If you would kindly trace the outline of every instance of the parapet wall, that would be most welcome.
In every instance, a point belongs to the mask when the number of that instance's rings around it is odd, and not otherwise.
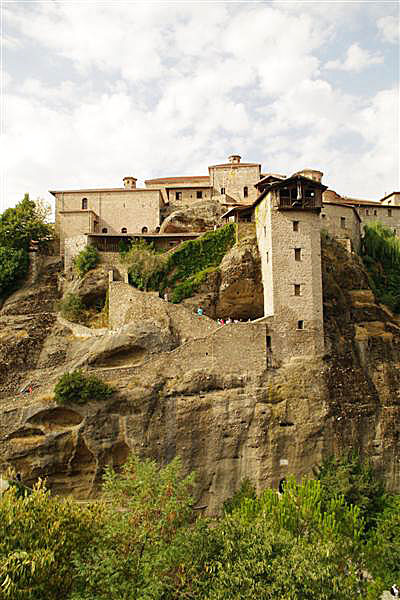
[[[64,252],[64,267],[66,271],[73,265],[73,260],[76,255],[85,248],[88,242],[88,235],[77,235],[65,239]]]

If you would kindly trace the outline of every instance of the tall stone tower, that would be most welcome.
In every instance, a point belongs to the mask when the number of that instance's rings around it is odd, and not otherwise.
[[[257,200],[256,211],[257,237],[261,258],[264,293],[264,314],[270,334],[267,344],[275,355],[282,361],[298,356],[323,354],[324,348],[321,253],[319,214],[322,206],[322,193],[326,188],[320,181],[322,174],[314,170],[312,179],[307,169],[307,178],[302,171],[285,180],[270,180],[259,184],[260,195]]]

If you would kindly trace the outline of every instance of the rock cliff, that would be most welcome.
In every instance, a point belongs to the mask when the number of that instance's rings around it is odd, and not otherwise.
[[[38,476],[46,477],[51,488],[59,493],[85,497],[96,494],[106,464],[120,465],[131,450],[165,463],[179,453],[187,470],[198,471],[198,499],[213,514],[224,499],[234,492],[242,478],[249,477],[259,489],[274,485],[291,472],[298,476],[309,473],[324,455],[354,448],[370,456],[385,477],[389,488],[400,490],[400,322],[386,308],[377,304],[368,284],[368,278],[357,258],[329,239],[323,241],[324,312],[327,354],[319,359],[295,359],[279,369],[267,369],[261,349],[266,336],[262,325],[239,323],[218,328],[207,316],[201,326],[192,310],[183,317],[167,306],[153,308],[155,319],[127,323],[115,332],[89,330],[58,319],[53,305],[58,296],[56,260],[44,266],[39,281],[9,298],[0,313],[0,459],[2,466],[12,465],[31,484]],[[80,364],[109,382],[118,390],[108,402],[62,407],[54,405],[51,389],[61,373]],[[229,258],[249,287],[249,298],[258,289],[260,278],[254,259],[246,260],[246,243],[239,251],[243,259]],[[19,394],[22,385],[33,384],[33,394]],[[191,335],[176,334],[176,321]],[[236,297],[233,287],[225,302]],[[217,289],[220,298],[224,287],[219,282]],[[238,296],[248,300],[243,287]],[[223,282],[225,268],[222,264],[220,276]]]

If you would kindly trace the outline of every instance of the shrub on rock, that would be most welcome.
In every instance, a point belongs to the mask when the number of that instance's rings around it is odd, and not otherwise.
[[[78,274],[82,276],[92,269],[96,267],[99,262],[99,254],[96,247],[87,245],[74,259],[74,266]]]
[[[101,401],[105,400],[113,394],[114,390],[113,388],[94,375],[85,375],[81,370],[76,370],[70,373],[65,373],[59,380],[54,389],[54,396],[57,404],[84,404],[90,401]]]

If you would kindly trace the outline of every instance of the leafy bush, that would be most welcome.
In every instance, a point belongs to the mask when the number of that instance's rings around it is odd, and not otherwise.
[[[71,321],[79,323],[85,323],[85,312],[86,308],[82,301],[80,297],[72,293],[68,293],[58,304],[58,309],[63,317]]]
[[[58,381],[54,389],[54,397],[57,404],[68,404],[72,403],[79,404],[84,404],[90,401],[101,401],[105,400],[113,394],[113,388],[94,375],[85,375],[81,370],[77,370],[70,373],[65,373]]]
[[[19,282],[25,277],[28,271],[29,263],[28,253],[23,249],[16,249],[8,247],[4,247],[0,246],[0,298],[4,297],[18,287]]]
[[[0,497],[0,599],[5,600],[53,600],[69,597],[74,571],[71,557],[74,552],[83,553],[98,535],[102,527],[102,508],[100,504],[87,508],[70,499],[61,500],[44,489],[43,484],[39,483],[30,495],[17,498],[15,487],[9,490]]]
[[[216,271],[217,267],[210,267],[198,272],[181,283],[177,284],[173,290],[171,299],[172,303],[180,303],[183,299],[191,297],[195,293],[202,283],[206,281],[209,274]]]
[[[140,240],[133,243],[127,253],[121,253],[121,258],[128,266],[129,277],[132,285],[140,289],[145,290],[149,289],[149,281],[155,272],[162,270],[167,256],[156,253],[152,244],[148,244],[145,240]]]
[[[76,270],[79,275],[82,276],[92,269],[96,267],[99,261],[99,254],[96,248],[93,246],[88,245],[75,257],[73,262]]]
[[[372,288],[379,301],[387,305],[396,313],[400,313],[400,239],[396,237],[393,231],[379,223],[372,223],[364,226],[364,236],[362,242],[362,254],[364,264],[369,274]]]
[[[251,481],[247,478],[242,481],[238,491],[231,498],[226,500],[223,504],[223,512],[228,515],[238,508],[244,503],[245,499],[256,499],[256,493],[255,488]]]

